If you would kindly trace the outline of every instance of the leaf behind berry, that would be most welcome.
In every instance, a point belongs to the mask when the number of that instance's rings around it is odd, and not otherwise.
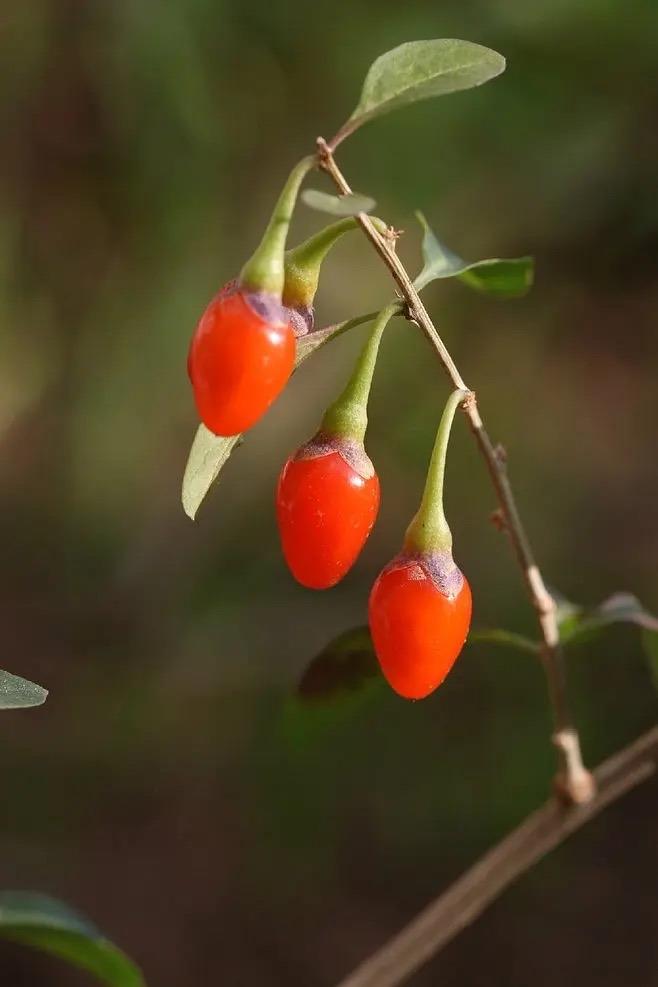
[[[368,626],[359,626],[341,634],[330,642],[307,666],[299,682],[297,694],[301,700],[309,703],[330,701],[343,694],[353,692],[361,689],[380,677],[380,669],[375,655]]]

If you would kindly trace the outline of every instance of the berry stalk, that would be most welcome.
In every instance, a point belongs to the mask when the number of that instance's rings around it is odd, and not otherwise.
[[[321,266],[328,252],[345,233],[360,228],[356,217],[347,217],[325,227],[302,243],[286,252],[285,259],[285,283],[283,291],[283,301],[286,306],[312,305],[317,290]],[[387,227],[385,223],[374,217],[370,218],[378,231],[384,235]]]
[[[367,406],[382,335],[390,319],[399,312],[399,302],[395,301],[382,309],[376,319],[370,336],[361,352],[349,381],[340,396],[326,411],[321,427],[324,432],[363,443],[368,425]]]
[[[240,277],[242,285],[253,290],[266,292],[280,298],[283,291],[285,280],[284,257],[285,247],[290,224],[300,189],[304,179],[316,164],[314,156],[309,156],[302,159],[292,170],[281,192],[260,243],[253,255],[243,267]]]
[[[443,497],[447,449],[456,410],[469,394],[466,390],[456,389],[449,397],[441,418],[428,470],[426,482],[419,510],[407,529],[404,546],[406,550],[421,552],[452,551],[452,535],[444,513]]]

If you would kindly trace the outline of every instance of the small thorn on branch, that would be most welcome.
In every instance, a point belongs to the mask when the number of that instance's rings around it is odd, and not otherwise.
[[[490,520],[498,532],[504,533],[507,529],[507,523],[503,512],[501,508],[497,508],[490,513]]]

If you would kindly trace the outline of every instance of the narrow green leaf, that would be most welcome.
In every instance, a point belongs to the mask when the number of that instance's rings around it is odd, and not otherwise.
[[[469,644],[486,643],[492,643],[510,647],[536,656],[539,651],[539,647],[538,643],[519,634],[501,629],[484,629],[471,631],[466,642]]]
[[[658,632],[658,619],[645,610],[636,597],[629,593],[621,592],[613,595],[595,608],[573,611],[559,622],[561,642],[571,644],[580,643],[589,638],[610,624],[621,622],[633,623],[648,632]]]
[[[376,316],[377,312],[372,312],[357,319],[349,320],[317,329],[298,339],[297,343],[295,368],[297,368],[318,349],[333,339],[359,324],[370,321]]]
[[[315,189],[307,189],[302,192],[301,197],[306,206],[318,211],[339,217],[355,216],[361,213],[370,213],[376,208],[376,201],[370,197],[355,193],[339,196],[334,195]]]
[[[115,946],[109,941],[86,919],[61,902],[41,894],[5,891],[0,893],[0,936],[48,952],[92,973],[100,982],[111,987],[146,987],[139,969]]]
[[[4,670],[0,670],[0,709],[10,709],[34,707],[44,703],[48,694],[48,690],[28,680],[14,675]]]
[[[634,595],[624,592],[615,593],[598,606],[590,609],[579,608],[553,592],[554,597],[558,603],[558,622],[561,643],[570,645],[586,643],[611,624],[622,622],[631,623],[641,628],[643,649],[647,659],[650,674],[654,685],[658,690],[658,619],[646,610]]]
[[[183,478],[182,493],[182,502],[185,513],[194,521],[198,509],[209,488],[216,479],[232,452],[242,442],[242,436],[224,437],[216,436],[202,423],[198,428],[189,454]]]
[[[457,276],[462,283],[481,292],[507,298],[520,297],[527,293],[533,283],[534,275],[534,260],[530,255],[517,258],[496,258],[483,260],[467,265]]]
[[[331,143],[333,147],[367,121],[403,105],[480,85],[503,72],[505,67],[505,58],[495,51],[475,43],[454,39],[437,39],[407,42],[378,57],[368,71],[357,107]]]
[[[556,617],[560,639],[562,643],[566,642],[577,627],[584,611],[583,607],[574,603],[566,598],[558,591],[553,588],[550,588],[551,595],[556,605]]]
[[[368,626],[359,626],[343,633],[331,641],[308,665],[301,679],[297,690],[299,698],[306,702],[331,701],[344,695],[361,689],[380,676],[380,670],[374,651]]]
[[[534,259],[528,256],[508,259],[495,258],[472,262],[465,261],[440,242],[429,226],[422,212],[416,212],[417,217],[423,228],[422,250],[424,266],[414,283],[418,291],[434,280],[456,277],[464,284],[479,291],[501,297],[519,297],[526,293],[532,285],[534,276]]]
[[[244,440],[242,435],[227,438],[214,435],[202,423],[198,428],[188,457],[182,484],[182,504],[185,512],[193,521],[203,500],[233,451]],[[313,352],[329,341],[353,327],[371,320],[377,313],[372,312],[356,318],[318,329],[297,340],[295,368],[299,367]]]
[[[368,627],[360,626],[344,632],[330,642],[307,666],[295,691],[282,706],[279,726],[286,743],[296,750],[307,752],[317,740],[336,730],[355,716],[378,694],[386,692],[386,686],[374,653]]]

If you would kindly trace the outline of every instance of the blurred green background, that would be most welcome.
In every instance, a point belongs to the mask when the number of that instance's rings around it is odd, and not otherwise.
[[[319,134],[329,137],[351,110],[372,58],[406,39],[464,36],[504,52],[509,71],[485,87],[414,107],[371,124],[340,148],[339,160],[355,188],[376,197],[379,213],[406,232],[399,250],[412,268],[420,266],[413,209],[421,207],[445,243],[467,258],[534,253],[538,283],[527,299],[500,303],[447,283],[428,288],[428,303],[496,438],[505,441],[519,502],[548,581],[571,599],[590,605],[623,588],[658,609],[656,475],[658,251],[658,9],[655,0],[510,0],[317,3],[232,0],[28,0],[4,5],[0,17],[2,114],[0,411],[1,665],[51,688],[45,708],[2,716],[2,886],[41,889],[78,905],[144,966],[151,987],[216,984],[329,987],[545,797],[551,778],[550,724],[541,670],[526,656],[480,645],[468,648],[444,687],[423,704],[408,704],[382,689],[335,712],[296,707],[291,696],[308,661],[336,634],[364,619],[369,585],[397,546],[417,503],[446,384],[421,334],[398,319],[385,336],[372,400],[369,447],[384,484],[381,520],[355,570],[332,594],[305,592],[288,577],[279,553],[271,502],[280,463],[312,430],[346,376],[362,336],[340,339],[303,367],[283,398],[232,461],[192,525],[179,506],[180,481],[196,422],[184,365],[189,337],[206,302],[238,269],[256,242],[283,177]],[[535,869],[410,983],[421,985],[658,985],[656,783],[632,794]],[[508,547],[489,523],[493,494],[471,438],[460,423],[451,444],[447,497],[457,556],[474,589],[476,624],[533,633],[533,619]],[[620,627],[569,655],[570,685],[588,763],[598,761],[656,721],[656,700],[635,629]],[[388,300],[391,284],[359,234],[352,234],[328,261],[318,301],[319,324],[359,313]],[[2,944],[0,983],[60,987],[90,982],[61,963]],[[318,227],[321,217],[301,208],[292,240]]]

